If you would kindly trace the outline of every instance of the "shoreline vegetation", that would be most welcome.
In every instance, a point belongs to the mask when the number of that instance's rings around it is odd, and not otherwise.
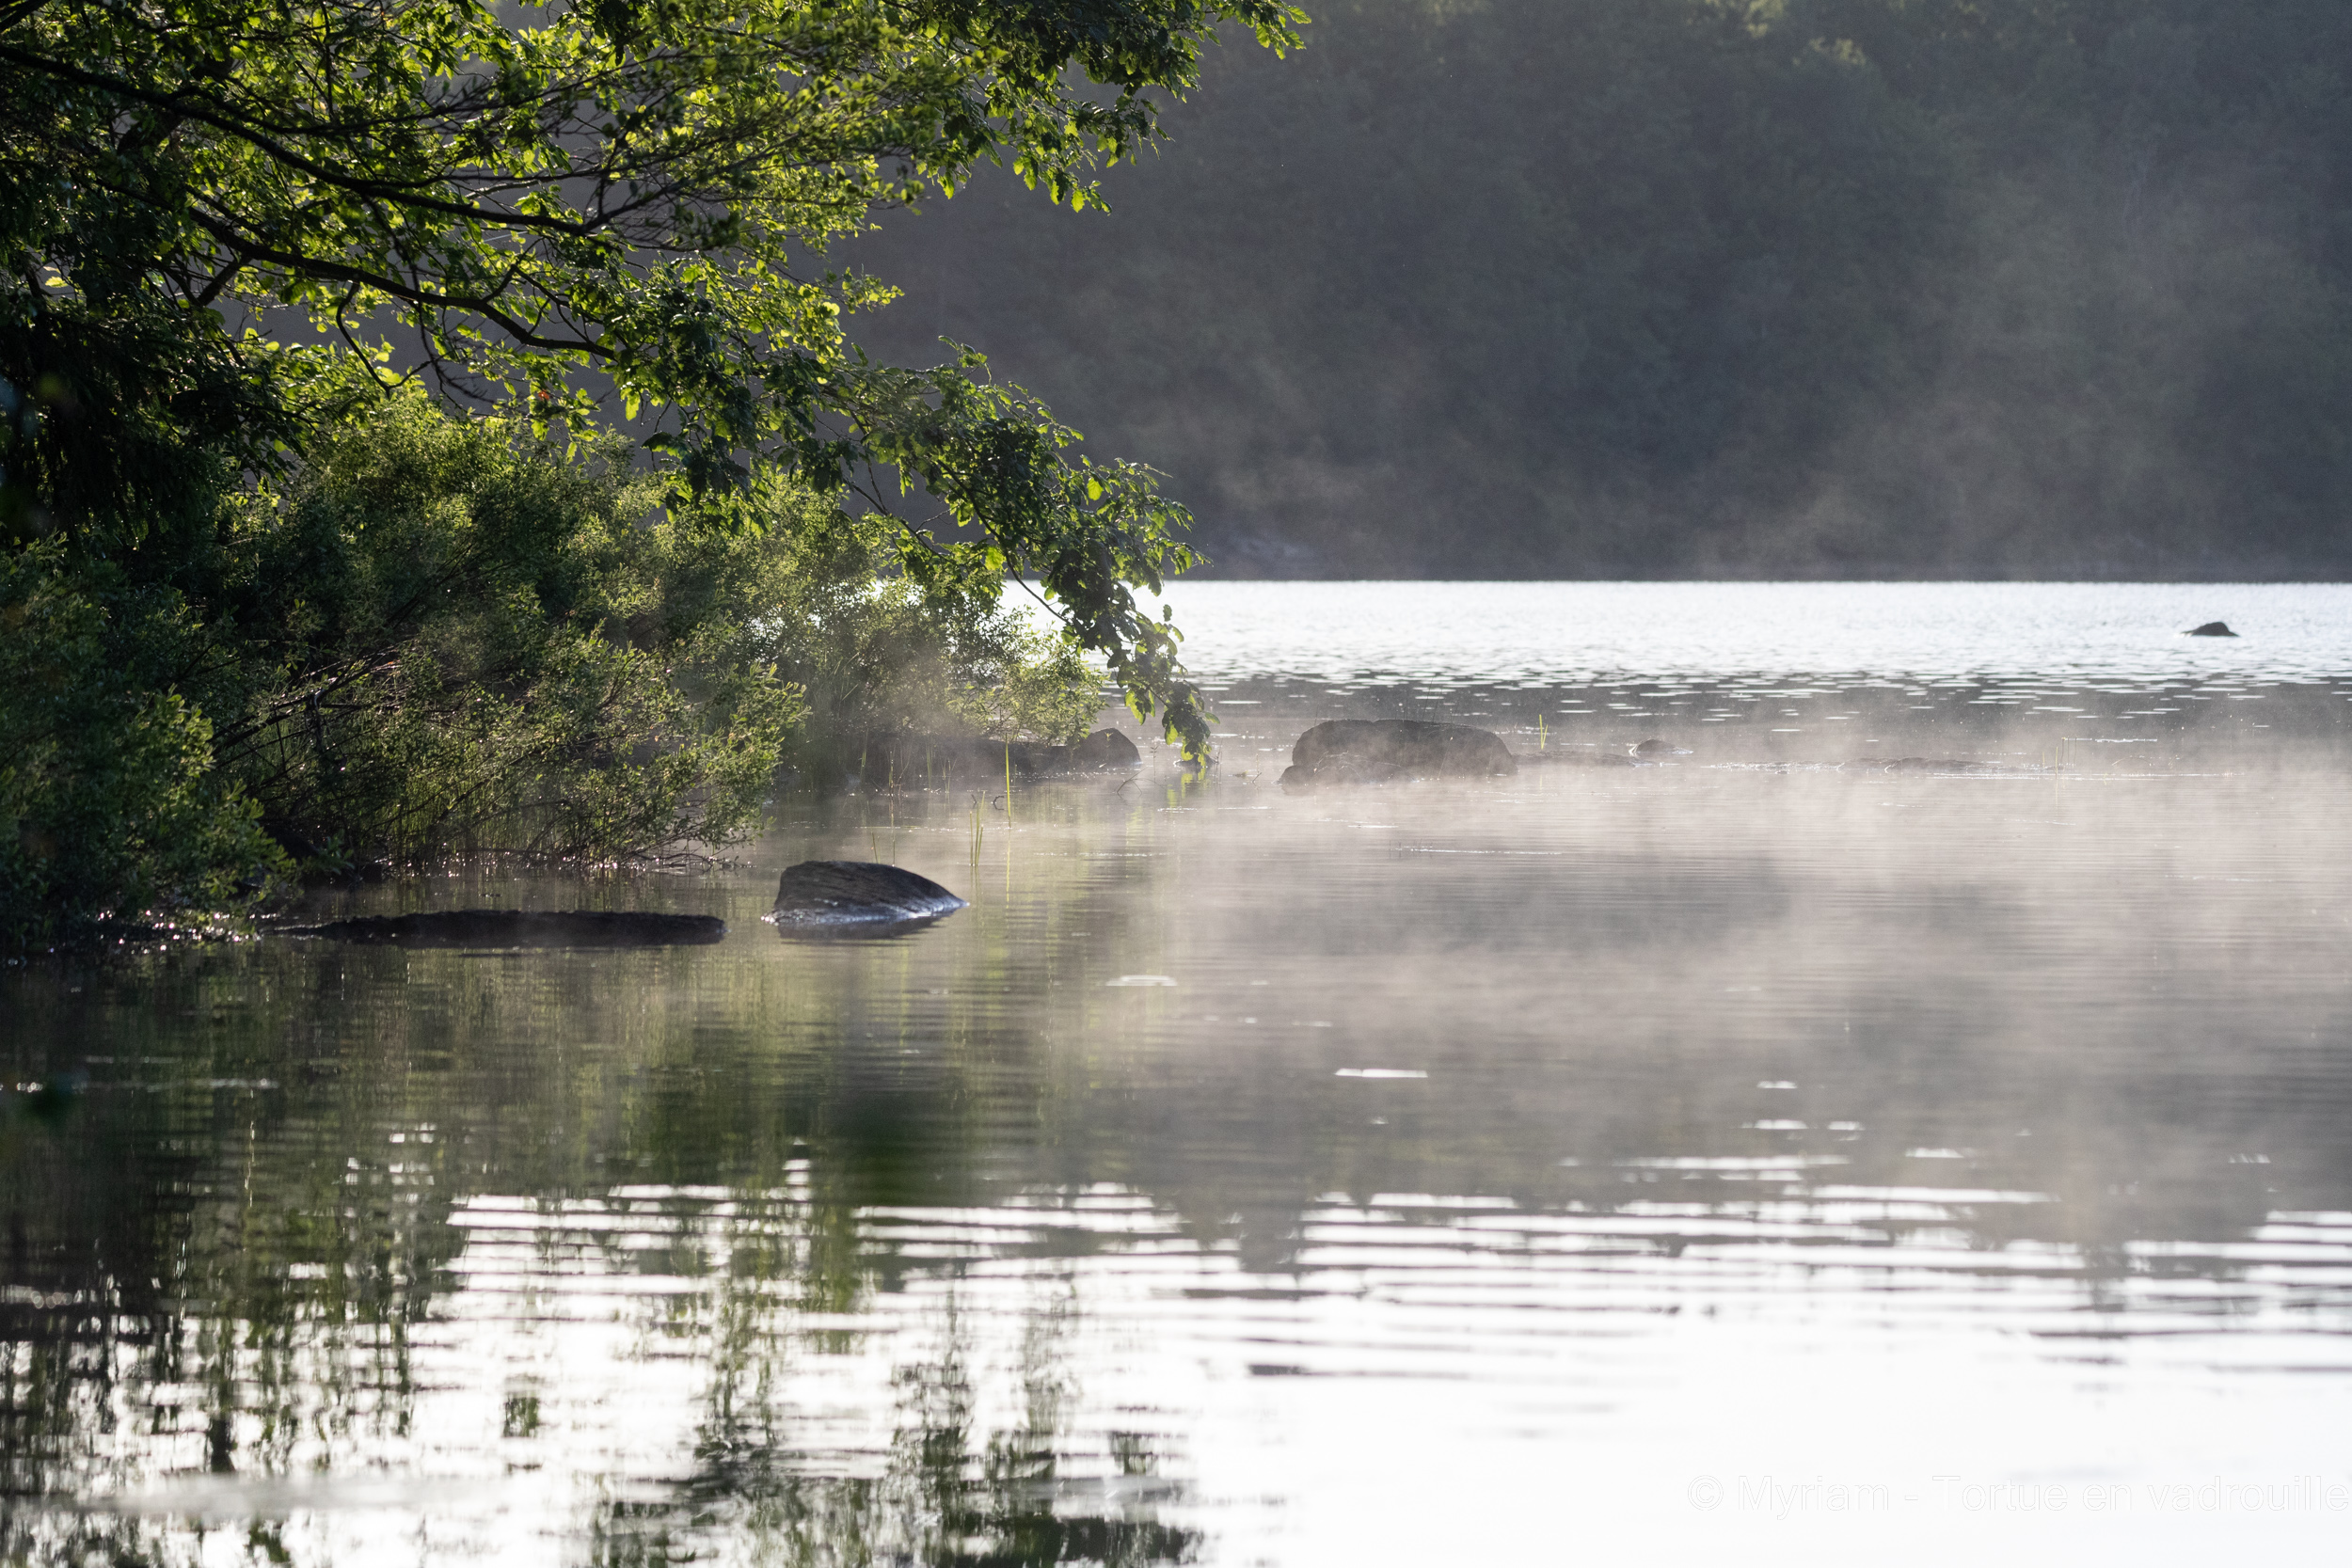
[[[1073,741],[1100,710],[1100,677],[1073,645],[979,598],[933,603],[888,569],[885,521],[851,515],[787,476],[750,499],[752,526],[722,531],[662,511],[658,480],[631,469],[617,437],[559,449],[508,419],[453,419],[412,392],[318,443],[292,481],[225,493],[210,528],[174,552],[164,581],[129,563],[74,562],[54,545],[18,551],[0,584],[8,637],[0,661],[15,840],[11,883],[55,909],[111,926],[115,909],[248,910],[297,881],[487,857],[588,865],[655,862],[689,844],[723,845],[755,831],[780,781],[832,787],[854,777],[863,752],[917,729]]]
[[[968,348],[918,370],[876,363],[851,342],[847,323],[894,297],[882,281],[823,267],[826,246],[997,163],[1059,205],[1099,203],[1098,171],[1149,148],[1220,26],[1283,51],[1304,15],[1270,0],[1112,0],[1078,15],[940,0],[887,8],[740,0],[491,10],[453,0],[262,7],[247,0],[6,0],[0,15],[0,949],[21,951],[117,930],[185,928],[255,911],[300,879],[492,854],[595,865],[743,836],[783,779],[838,783],[878,740],[922,732],[1051,745],[1076,741],[1099,710],[1104,680],[1190,755],[1206,753],[1209,717],[1150,597],[1199,559],[1152,468],[1078,454],[1078,436]],[[1031,584],[1061,624],[1043,631],[1000,606],[1011,579]]]

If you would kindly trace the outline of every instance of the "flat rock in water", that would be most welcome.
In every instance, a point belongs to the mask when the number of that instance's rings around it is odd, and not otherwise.
[[[965,907],[967,902],[925,877],[887,863],[810,860],[794,865],[783,872],[771,918],[780,928],[832,931],[877,930],[924,924]]]
[[[709,943],[721,941],[726,933],[724,922],[715,916],[617,911],[533,911],[478,909],[350,918],[310,927],[286,928],[285,934],[364,943],[439,947],[622,947]]]
[[[1293,766],[1280,777],[1281,787],[1292,791],[1327,784],[1374,783],[1419,777],[1491,777],[1516,773],[1518,762],[1498,736],[1470,726],[1411,721],[1329,721],[1311,728],[1295,745]]]
[[[2234,637],[2238,635],[2223,622],[2213,621],[2191,629],[2184,635],[2202,637]]]

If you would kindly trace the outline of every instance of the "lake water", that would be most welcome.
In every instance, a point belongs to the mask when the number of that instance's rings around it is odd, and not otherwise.
[[[1194,781],[1154,748],[1139,779],[787,802],[773,833],[716,872],[594,879],[466,874],[319,893],[322,914],[508,904],[716,912],[732,927],[718,946],[620,953],[368,949],[289,940],[16,967],[0,978],[0,1558],[82,1563],[1654,1563],[2317,1560],[2352,1534],[2352,589],[1931,585],[1206,584],[1170,594],[1220,713],[1220,768]],[[1524,763],[1513,779],[1284,796],[1272,780],[1309,722],[1380,713],[1457,718],[1502,732]],[[894,860],[973,900],[936,928],[882,942],[792,942],[758,921],[782,866],[810,856]],[[1626,748],[1655,736],[1681,753],[1634,767]],[[2218,616],[2235,641],[2178,635]]]

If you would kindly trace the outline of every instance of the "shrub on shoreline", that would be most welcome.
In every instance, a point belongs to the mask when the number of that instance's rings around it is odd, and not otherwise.
[[[0,568],[6,690],[0,693],[0,817],[14,827],[0,847],[7,945],[39,944],[103,927],[251,909],[294,876],[410,866],[488,853],[586,863],[627,862],[742,837],[756,828],[784,768],[818,784],[840,783],[873,738],[924,727],[1067,740],[1095,713],[1099,680],[1072,645],[980,599],[929,596],[889,570],[892,529],[775,474],[712,514],[664,512],[662,487],[605,439],[561,445],[512,419],[451,417],[420,396],[400,396],[332,433],[290,472],[221,496],[208,526],[156,531],[117,561],[52,542],[18,548]]]

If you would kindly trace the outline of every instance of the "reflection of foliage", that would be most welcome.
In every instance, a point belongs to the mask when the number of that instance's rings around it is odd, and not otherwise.
[[[7,998],[22,1029],[0,1050],[0,1079],[22,1083],[52,1074],[44,1049],[105,1037],[116,1064],[40,1102],[0,1099],[0,1232],[23,1238],[7,1282],[81,1306],[36,1312],[0,1304],[0,1472],[20,1494],[84,1493],[222,1462],[246,1478],[350,1474],[402,1449],[420,1398],[414,1325],[446,1311],[455,1201],[481,1191],[592,1196],[621,1172],[675,1188],[728,1185],[723,1217],[704,1197],[606,1201],[669,1241],[651,1251],[567,1239],[548,1253],[619,1273],[651,1260],[697,1285],[649,1307],[643,1327],[655,1353],[707,1370],[687,1474],[658,1495],[608,1498],[585,1520],[601,1561],[651,1562],[713,1556],[781,1562],[1166,1562],[1197,1554],[1190,1532],[1054,1494],[1057,1476],[1132,1474],[1139,1449],[1073,1426],[1067,1274],[1040,1273],[1009,1390],[983,1381],[965,1318],[894,1348],[898,1429],[882,1404],[870,1474],[843,1475],[795,1426],[794,1378],[809,1358],[874,1354],[877,1341],[828,1319],[869,1312],[878,1294],[931,1286],[931,1265],[874,1242],[867,1205],[976,1201],[965,1074],[1002,1075],[1009,1064],[975,1012],[948,1025],[972,1058],[877,1077],[836,1051],[687,1026],[713,998],[659,953],[599,961],[596,985],[556,1000],[539,974],[434,957],[280,948],[148,958],[93,976],[87,998],[13,981]],[[22,1515],[0,1527],[0,1560],[63,1558],[72,1546],[131,1564],[194,1562],[194,1539],[174,1520]],[[861,984],[814,990],[797,970],[756,964],[727,978],[724,1016],[829,1018],[828,1031],[896,1026]],[[561,1441],[561,1383],[487,1398],[484,1440]],[[207,1550],[256,1567],[303,1544],[263,1524],[246,1540],[215,1532]]]
[[[761,1293],[739,1275],[725,1284],[710,1326],[713,1378],[693,1475],[661,1503],[613,1503],[600,1510],[593,1526],[596,1562],[613,1565],[706,1560],[729,1554],[716,1541],[739,1542],[743,1558],[762,1564],[823,1565],[899,1561],[937,1568],[1020,1568],[1074,1561],[1118,1568],[1196,1560],[1199,1532],[1152,1520],[1066,1511],[1058,1504],[1056,1478],[1073,1439],[1064,1417],[1075,1394],[1058,1340],[1071,1324],[1071,1300],[1061,1295],[1027,1319],[1021,1358],[1025,1420],[976,1441],[979,1421],[969,1335],[950,1296],[934,1351],[896,1370],[898,1424],[884,1474],[871,1478],[804,1473],[789,1461],[791,1433],[780,1409],[786,1324],[774,1321]],[[1123,1461],[1117,1473],[1137,1473]]]
[[[0,1267],[54,1308],[0,1297],[0,1424],[8,1484],[36,1495],[77,1491],[106,1464],[206,1466],[226,1416],[225,1456],[247,1477],[325,1458],[346,1475],[429,1401],[421,1320],[448,1307],[449,1206],[470,1194],[523,1195],[596,1216],[537,1252],[548,1264],[665,1274],[636,1320],[660,1376],[699,1376],[675,1465],[593,1513],[608,1560],[977,1563],[1179,1560],[1200,1548],[1178,1528],[1089,1498],[1094,1481],[1155,1474],[1168,1432],[1105,1430],[1070,1384],[1097,1350],[1069,1330],[1070,1280],[1089,1285],[1089,1238],[941,1249],[942,1212],[1111,1182],[1248,1272],[1324,1268],[1300,1215],[1356,1207],[1352,1219],[1506,1234],[1503,1213],[1602,1216],[1664,1197],[1752,1215],[1755,1180],[1625,1164],[1670,1150],[1786,1149],[1783,1134],[1753,1130],[1755,1071],[1708,1071],[1723,1046],[1657,1019],[1560,1016],[1531,956],[1562,927],[1542,922],[1499,946],[1534,980],[1523,1010],[1574,1048],[1496,1096],[1330,1080],[1280,1054],[1168,1052],[1134,1032],[1136,994],[1063,984],[1071,953],[1133,970],[1171,944],[1161,916],[1173,868],[1108,880],[1077,856],[1029,859],[1025,901],[986,898],[922,943],[470,962],[451,955],[286,947],[184,952],[89,972],[85,998],[49,974],[0,973],[0,1082],[64,1085],[0,1104]],[[1883,1045],[1791,1044],[1791,1077],[1915,1118],[1841,1150],[1837,1180],[1893,1186],[1918,1180],[1902,1150],[2055,1115],[2071,1136],[2026,1138],[1979,1167],[1989,1185],[2050,1192],[2062,1201],[1937,1220],[1994,1242],[2042,1237],[2122,1277],[2152,1266],[2138,1237],[2243,1237],[2278,1207],[2341,1207],[2341,1169],[2312,1164],[2274,1194],[2282,1166],[2224,1164],[2246,1122],[2189,1123],[2216,1083],[2173,1064],[2119,1103],[2112,1062],[2076,1053],[2054,1067],[2042,1033],[1962,1049],[1912,1016]],[[71,1530],[112,1561],[178,1560],[153,1543],[165,1526],[92,1525],[20,1513],[0,1559],[60,1560]],[[566,1390],[481,1388],[481,1441],[562,1443]],[[850,1357],[865,1360],[852,1452],[809,1420],[809,1389]],[[2320,1096],[2263,1124],[2274,1148],[2336,1150],[2337,1102]],[[1622,936],[1627,886],[1656,893],[1660,863],[1636,860],[1589,905],[1588,953]],[[1688,1233],[1646,1240],[1603,1225],[1580,1266],[1684,1244],[1713,1226],[1696,1213]],[[1075,790],[1119,816],[1087,822],[1090,844],[1163,832],[1161,814]],[[1370,911],[1337,933],[1369,952],[1388,952],[1419,906]],[[1483,1217],[1454,1204],[1373,1204],[1378,1193],[1488,1194]],[[2244,1262],[2225,1247],[2154,1263],[2222,1278]],[[97,1038],[116,1057],[83,1092],[59,1076]],[[850,839],[861,801],[821,804],[815,832]],[[1894,1019],[1900,987],[1859,992],[1857,1016]],[[1741,934],[1794,917],[1768,903],[1733,908]],[[1401,1024],[1436,1033],[1450,1002],[1440,994]],[[1035,941],[1039,909],[1085,946]],[[2161,1158],[2134,1141],[2150,1125],[2167,1134]]]
[[[215,1089],[166,1079],[141,1094],[106,1085],[76,1092],[68,1109],[40,1123],[0,1101],[0,1191],[14,1248],[6,1277],[22,1294],[0,1317],[0,1481],[12,1495],[100,1497],[160,1479],[159,1471],[299,1475],[357,1446],[401,1440],[413,1390],[408,1333],[429,1311],[435,1281],[457,1246],[435,1178],[446,1165],[427,1145],[407,1161],[324,1159],[281,1138],[286,1102],[267,1088]],[[189,1544],[150,1522],[103,1516],[10,1519],[0,1525],[0,1560],[195,1561]],[[248,1528],[251,1561],[288,1561],[268,1521]],[[208,1065],[236,1070],[233,1052]]]

